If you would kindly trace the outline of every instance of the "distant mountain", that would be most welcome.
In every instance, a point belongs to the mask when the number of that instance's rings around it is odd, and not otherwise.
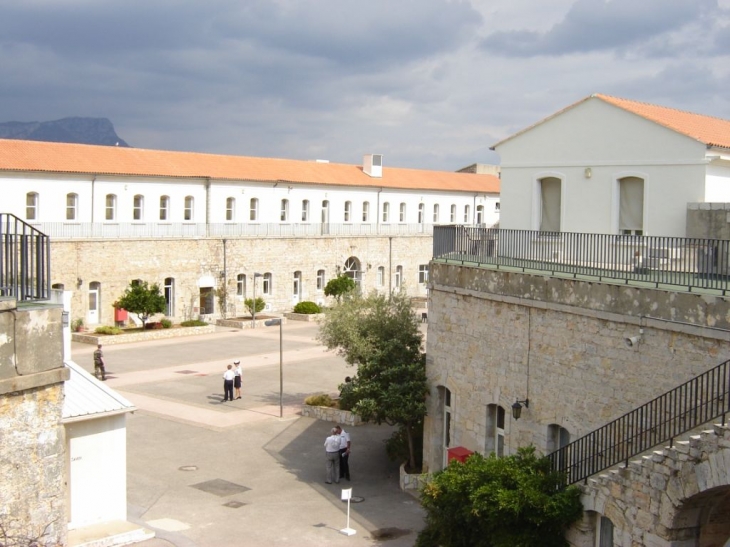
[[[127,143],[117,135],[111,121],[105,118],[70,117],[54,121],[44,122],[10,122],[0,123],[0,138],[53,142],[74,143],[100,145],[130,147]]]

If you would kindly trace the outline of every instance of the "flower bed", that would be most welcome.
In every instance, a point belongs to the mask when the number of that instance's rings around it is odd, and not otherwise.
[[[104,345],[114,345],[135,342],[147,341],[190,336],[209,334],[215,332],[215,325],[206,325],[208,326],[190,327],[177,327],[166,329],[157,329],[141,331],[126,334],[112,335],[100,335],[92,332],[76,333],[72,333],[72,341],[77,342],[96,345],[100,343]]]

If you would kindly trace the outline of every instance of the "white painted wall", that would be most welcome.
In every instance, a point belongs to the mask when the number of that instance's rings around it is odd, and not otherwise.
[[[555,176],[562,180],[562,201],[561,230],[565,232],[617,233],[617,180],[628,175],[644,178],[644,234],[649,235],[685,236],[686,203],[706,201],[705,174],[705,145],[596,99],[590,99],[505,142],[497,147],[502,159],[501,228],[533,230],[539,227],[539,205],[537,181],[544,176]],[[590,177],[586,177],[586,169],[590,169]]]
[[[65,424],[68,447],[70,504],[69,529],[114,520],[126,520],[126,445],[125,414],[69,423]]]
[[[707,177],[705,202],[723,203],[730,202],[730,161],[715,160],[707,166]]]

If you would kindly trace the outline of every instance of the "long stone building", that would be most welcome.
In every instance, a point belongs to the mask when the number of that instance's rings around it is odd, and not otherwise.
[[[431,472],[442,468],[457,447],[502,457],[529,443],[550,456],[555,469],[566,472],[569,482],[582,484],[585,517],[567,536],[573,546],[721,546],[730,543],[730,434],[726,420],[730,412],[730,248],[727,226],[730,197],[730,121],[597,94],[571,106],[496,145],[502,159],[502,216],[499,229],[436,227],[432,260],[427,369],[432,388],[425,431],[424,464]]]
[[[244,299],[262,296],[271,312],[289,311],[299,301],[325,302],[324,288],[328,280],[342,272],[353,277],[362,291],[387,292],[404,288],[413,296],[426,296],[433,225],[461,223],[491,227],[499,221],[499,177],[494,174],[440,172],[386,167],[380,154],[365,155],[363,165],[347,165],[318,161],[301,161],[9,140],[0,140],[0,183],[9,189],[2,207],[51,237],[54,288],[74,291],[72,306],[75,317],[90,325],[114,323],[114,302],[133,279],[159,283],[168,304],[165,315],[176,320],[201,317],[208,320],[245,315]]]

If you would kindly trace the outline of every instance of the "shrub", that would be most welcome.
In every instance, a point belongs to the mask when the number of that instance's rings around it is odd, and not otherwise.
[[[293,310],[294,313],[303,314],[316,314],[321,313],[321,309],[317,303],[309,301],[303,301],[296,304]]]
[[[149,322],[145,324],[145,330],[155,330],[162,329],[163,327],[161,323],[162,322]]]
[[[122,329],[116,327],[108,326],[100,326],[95,329],[95,334],[110,335],[118,335],[124,332]]]
[[[256,313],[262,312],[265,308],[265,302],[263,298],[257,296],[256,301]],[[253,315],[253,309],[254,303],[253,299],[245,299],[244,304],[249,313]]]
[[[329,407],[333,406],[334,402],[331,397],[327,394],[319,394],[317,395],[311,395],[305,399],[305,404],[312,406],[320,406]]]
[[[160,321],[162,328],[167,329],[171,328],[172,326],[172,321],[168,319],[164,318]]]
[[[208,325],[208,323],[204,321],[197,319],[196,320],[192,320],[182,321],[181,326],[185,327],[206,326]]]

